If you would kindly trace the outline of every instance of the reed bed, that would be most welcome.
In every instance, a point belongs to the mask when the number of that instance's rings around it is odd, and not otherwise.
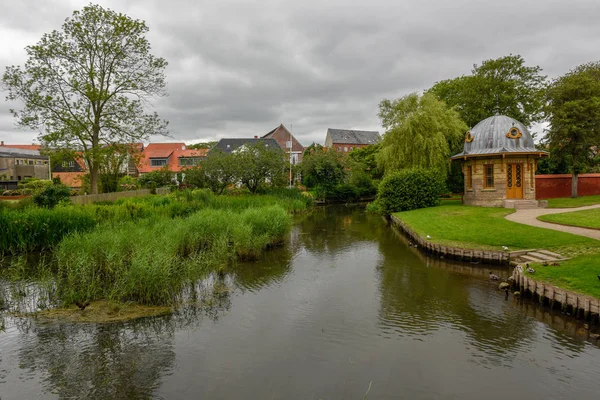
[[[55,251],[59,297],[66,304],[104,299],[124,302],[129,301],[150,305],[165,305],[177,302],[185,285],[201,277],[206,273],[222,266],[235,259],[250,259],[258,257],[263,250],[282,241],[291,226],[291,217],[282,205],[251,207],[239,211],[235,209],[221,209],[207,208],[192,214],[187,218],[171,218],[165,216],[139,221],[131,221],[115,225],[102,225],[90,232],[82,233],[76,232],[63,239]]]
[[[53,248],[66,236],[74,232],[83,233],[104,225],[111,227],[132,221],[159,218],[180,218],[187,217],[203,209],[220,209],[240,212],[247,209],[261,208],[272,205],[278,205],[289,213],[299,213],[310,207],[312,201],[297,190],[283,189],[260,195],[243,194],[234,196],[216,196],[207,190],[195,190],[179,191],[166,196],[151,196],[122,199],[113,204],[95,204],[80,206],[70,205],[57,207],[51,210],[33,206],[21,207],[0,207],[0,254],[14,254],[48,250]]]

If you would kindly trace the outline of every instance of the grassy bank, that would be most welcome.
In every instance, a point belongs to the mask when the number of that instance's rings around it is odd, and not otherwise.
[[[519,224],[503,218],[514,210],[499,208],[471,207],[460,205],[443,205],[435,207],[427,208],[404,212],[395,213],[396,216],[406,223],[422,237],[431,236],[430,242],[451,246],[475,249],[502,250],[502,246],[506,246],[511,250],[538,248],[561,251],[573,251],[577,249],[598,246],[598,242],[592,239],[561,232]]]
[[[581,196],[577,198],[562,198],[548,199],[548,208],[571,208],[585,206],[589,205],[600,204],[600,195],[594,195],[592,196]]]
[[[234,196],[216,196],[207,190],[183,191],[164,196],[151,196],[122,199],[115,203],[78,206],[72,205],[60,206],[50,210],[33,206],[16,209],[0,206],[0,254],[15,254],[52,249],[67,235],[74,232],[88,232],[101,225],[117,225],[125,222],[160,217],[172,218],[185,217],[203,209],[215,209],[242,210],[277,204],[290,213],[297,213],[305,210],[310,206],[311,200],[296,190],[276,190],[270,194],[256,195],[245,194]]]
[[[600,259],[600,242],[591,238],[520,224],[504,219],[512,210],[496,208],[473,207],[457,205],[443,205],[441,206],[397,213],[395,215],[410,226],[414,231],[423,237],[430,235],[432,242],[450,246],[475,249],[487,249],[500,250],[506,245],[510,250],[527,249],[545,249],[555,251],[572,259],[555,266],[532,265],[536,271],[532,278],[584,294],[600,298],[600,281],[597,277],[600,272],[597,259]]]
[[[541,282],[547,282],[559,287],[583,294],[600,298],[600,281],[597,276],[600,275],[600,266],[598,262],[600,258],[600,254],[594,254],[592,255],[582,256],[569,260],[560,263],[560,266],[544,266],[540,264],[531,264],[531,267],[535,269],[535,274],[528,274],[531,278]]]
[[[596,229],[600,229],[600,207],[595,209],[585,210],[554,214],[543,215],[537,218],[540,220],[553,223],[583,227]]]

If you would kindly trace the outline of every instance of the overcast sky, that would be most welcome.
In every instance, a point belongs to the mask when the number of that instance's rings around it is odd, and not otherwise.
[[[167,76],[169,96],[153,102],[156,112],[170,122],[171,139],[156,138],[152,141],[184,141],[188,143],[267,133],[281,123],[285,124],[304,145],[324,141],[327,128],[382,130],[376,114],[379,101],[426,89],[437,81],[470,73],[473,64],[512,53],[522,55],[528,65],[539,65],[548,77],[555,77],[582,63],[600,60],[600,6],[597,0],[513,0],[493,1],[471,0],[427,0],[413,1],[391,0],[350,1],[346,0],[260,1],[226,0],[183,1],[177,0],[102,0],[97,3],[146,22],[150,29],[149,38],[154,54],[168,60]],[[75,0],[0,0],[0,72],[8,65],[25,63],[25,45],[35,44],[45,32],[60,28],[65,18],[90,2]],[[0,138],[8,143],[31,143],[37,136],[36,132],[18,130],[8,110],[13,105],[0,100]]]

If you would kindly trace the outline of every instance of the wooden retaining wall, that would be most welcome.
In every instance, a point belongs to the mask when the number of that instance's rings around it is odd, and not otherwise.
[[[121,198],[146,196],[151,194],[151,189],[139,189],[141,190],[106,193],[91,195],[73,196],[70,198],[72,203],[78,205],[89,204],[100,201],[108,201],[113,202]],[[156,194],[162,195],[170,193],[170,188],[156,188]]]
[[[528,296],[538,300],[543,305],[547,305],[551,308],[558,308],[578,318],[582,317],[593,322],[598,323],[600,312],[600,299],[589,296],[582,295],[548,284],[538,282],[524,274],[522,266],[518,265],[513,272],[514,283],[523,296]]]
[[[459,248],[441,245],[430,242],[419,235],[393,214],[390,218],[391,222],[406,234],[417,247],[417,248],[426,253],[444,257],[444,258],[464,261],[490,263],[491,264],[496,263],[502,265],[510,263],[510,255],[508,252],[489,250],[482,250]]]

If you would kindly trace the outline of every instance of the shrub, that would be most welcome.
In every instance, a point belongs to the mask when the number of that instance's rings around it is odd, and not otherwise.
[[[173,183],[173,172],[169,171],[167,167],[165,167],[155,171],[142,175],[138,178],[138,182],[142,188],[147,188],[154,189],[158,187],[162,187],[169,186]]]
[[[378,206],[382,213],[387,215],[396,212],[434,206],[439,203],[439,195],[445,190],[443,182],[435,172],[430,170],[416,169],[406,169],[396,173],[392,174],[384,178],[380,184],[378,193],[377,202]]]
[[[339,184],[332,189],[327,195],[328,198],[332,198],[336,200],[342,201],[351,202],[359,200],[360,196],[360,191],[356,186],[349,184]]]
[[[127,191],[136,190],[137,188],[137,183],[136,179],[128,175],[125,175],[119,179],[117,190],[117,191],[121,192],[122,191]]]
[[[361,169],[356,168],[352,170],[347,182],[356,188],[358,192],[360,197],[367,196],[372,196],[377,193],[377,189],[374,184],[373,180],[369,174]]]
[[[53,180],[42,180],[34,178],[29,178],[23,180],[18,183],[18,187],[22,192],[24,194],[35,194],[41,192],[48,187],[53,185]]]
[[[52,185],[47,187],[33,196],[33,200],[35,204],[41,207],[53,208],[62,201],[68,201],[70,194],[70,190],[67,186],[62,184]]]

